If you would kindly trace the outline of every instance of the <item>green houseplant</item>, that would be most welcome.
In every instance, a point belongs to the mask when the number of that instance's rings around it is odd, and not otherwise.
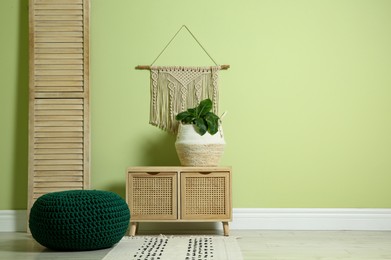
[[[202,136],[207,132],[213,135],[217,133],[220,119],[215,113],[211,112],[212,106],[213,106],[212,101],[208,98],[209,99],[202,100],[198,106],[194,108],[190,108],[176,115],[176,120],[181,122],[184,124],[193,124],[196,132]]]
[[[182,123],[179,124],[177,138],[175,144],[176,150],[180,161],[183,166],[218,166],[219,162],[224,150],[225,142],[222,130],[220,118],[211,111],[213,105],[211,99],[205,99],[196,107],[188,109],[180,113],[175,118]]]

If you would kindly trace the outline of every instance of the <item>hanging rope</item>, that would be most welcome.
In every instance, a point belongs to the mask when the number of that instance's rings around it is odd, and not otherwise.
[[[186,25],[182,25],[180,28],[171,39],[168,43],[159,54],[155,59],[150,66],[152,66],[164,52],[171,43],[176,37],[183,28],[185,28],[202,49],[208,56],[213,62],[217,67],[217,64],[213,58],[211,56],[206,50],[203,46],[194,35],[188,28]]]
[[[150,70],[151,68],[154,64],[164,52],[176,37],[183,28],[185,28],[188,32],[202,49],[216,66],[218,66],[216,62],[211,56],[200,42],[195,36],[189,29],[186,25],[182,25],[180,28],[170,40],[163,49],[158,55],[155,59],[151,64],[152,65],[139,65],[135,67],[135,69],[142,70]],[[231,65],[220,65],[220,69],[222,70],[226,70],[231,67],[229,66]]]

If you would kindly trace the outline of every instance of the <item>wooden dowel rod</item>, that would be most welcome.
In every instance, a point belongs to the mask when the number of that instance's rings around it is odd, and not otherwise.
[[[151,67],[148,65],[139,65],[135,67],[135,69],[140,70],[150,70]]]
[[[140,70],[150,70],[151,68],[151,66],[147,65],[139,65],[135,67],[135,69]],[[230,65],[221,65],[220,64],[221,70],[226,70],[231,67],[230,66]]]

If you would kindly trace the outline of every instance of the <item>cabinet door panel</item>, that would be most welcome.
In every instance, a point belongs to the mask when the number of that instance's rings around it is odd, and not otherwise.
[[[230,172],[181,172],[181,219],[186,220],[231,220],[231,183]]]
[[[173,220],[177,219],[177,172],[156,172],[152,173],[142,172],[133,172],[128,174],[127,181],[127,194],[126,198],[131,214],[132,221],[143,220]]]

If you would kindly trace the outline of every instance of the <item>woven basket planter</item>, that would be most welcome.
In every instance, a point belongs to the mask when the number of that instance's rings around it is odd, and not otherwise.
[[[218,166],[221,158],[224,152],[225,144],[223,133],[220,126],[219,132],[214,135],[211,135],[207,132],[202,136],[197,133],[194,129],[193,125],[188,125],[180,124],[179,126],[177,138],[175,145],[178,156],[180,161],[183,166]]]

